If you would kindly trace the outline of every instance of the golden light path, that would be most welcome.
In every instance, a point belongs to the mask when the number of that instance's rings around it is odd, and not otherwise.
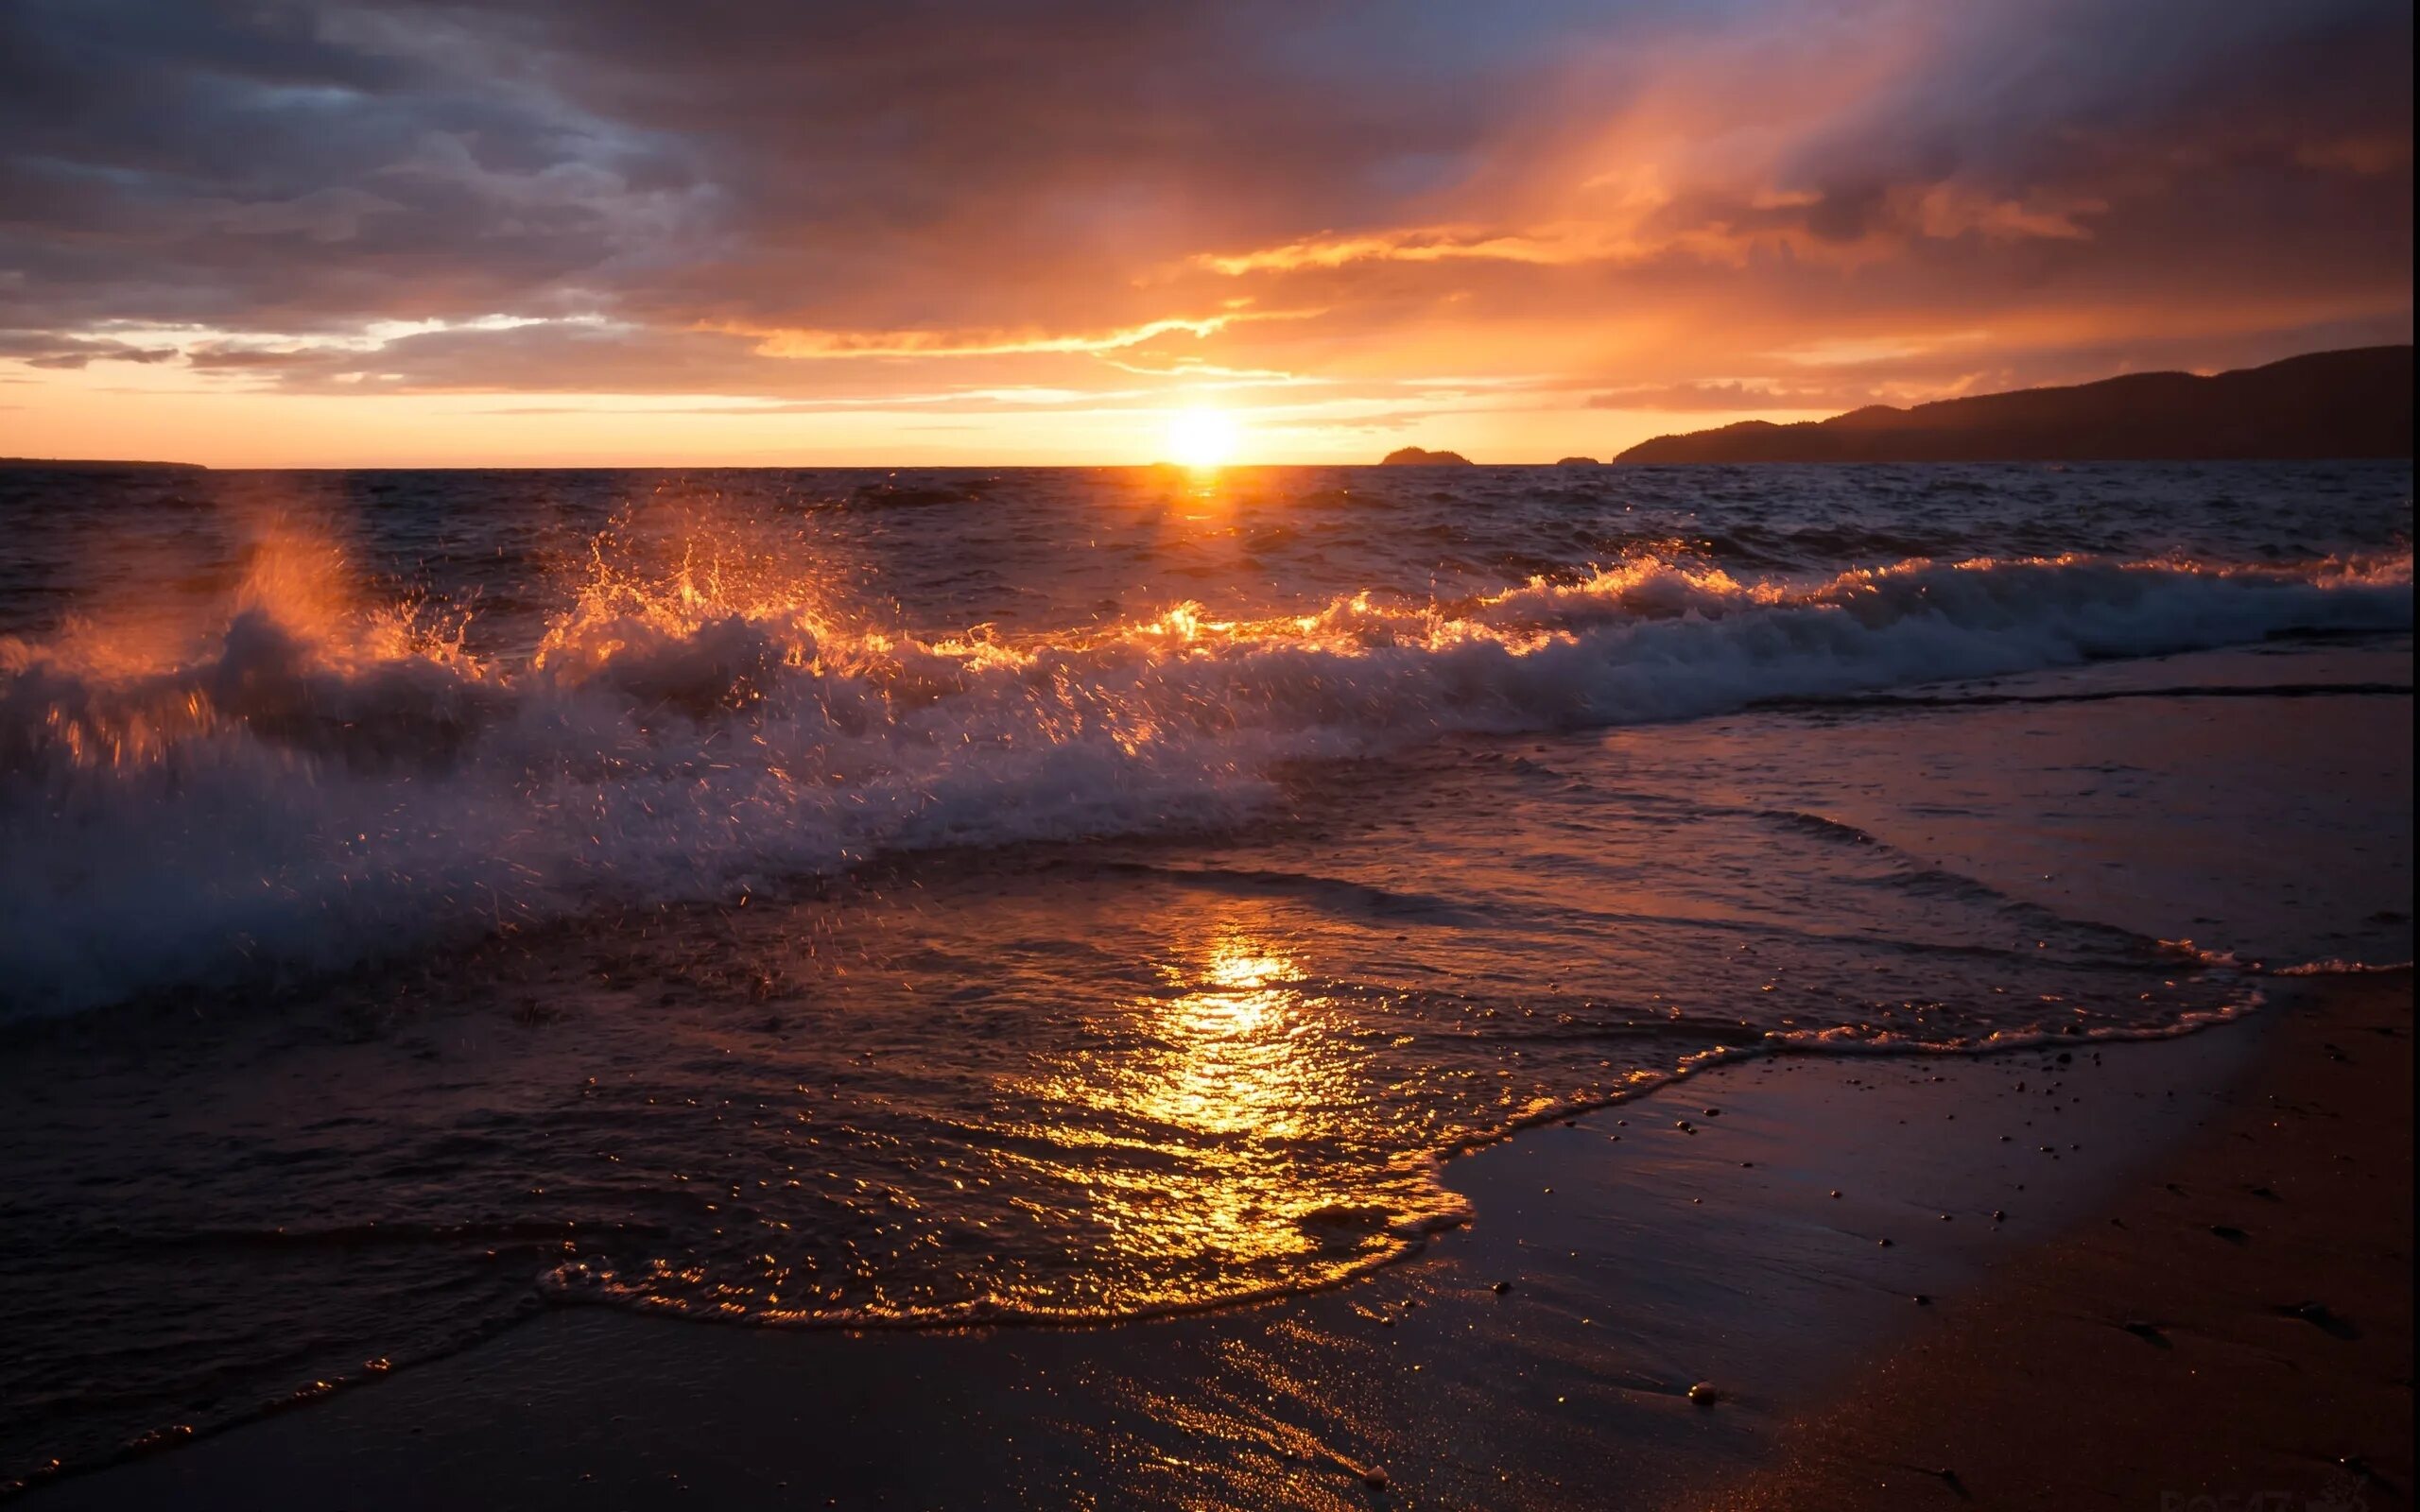
[[[1363,1122],[1377,1115],[1333,1005],[1304,990],[1299,966],[1273,945],[1272,922],[1247,906],[1207,919],[1161,969],[1166,989],[1136,1002],[1142,1034],[1039,1079],[1029,1090],[1069,1113],[1042,1133],[1072,1148],[1105,1141],[1153,1158],[1115,1165],[1093,1177],[1091,1212],[1115,1234],[1116,1254],[1093,1257],[1105,1274],[1082,1282],[1101,1295],[1015,1299],[1040,1308],[1178,1305],[1216,1299],[1228,1286],[1203,1284],[1196,1264],[1210,1256],[1234,1268],[1227,1285],[1249,1274],[1315,1280],[1335,1279],[1397,1247],[1388,1229],[1387,1192],[1356,1193],[1374,1205],[1342,1204],[1300,1154],[1302,1145],[1376,1143]]]

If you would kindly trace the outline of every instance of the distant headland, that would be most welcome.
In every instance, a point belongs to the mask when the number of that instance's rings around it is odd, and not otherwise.
[[[1394,467],[1473,466],[1468,458],[1452,451],[1432,451],[1414,446],[1402,448],[1387,455],[1379,465]]]
[[[0,471],[58,471],[79,472],[150,471],[207,471],[203,464],[165,461],[102,459],[69,459],[0,456]]]
[[[1876,404],[1819,421],[1781,424],[1756,421],[1647,440],[1616,455],[1617,464],[2292,459],[2410,457],[2412,454],[2413,348],[2407,344],[2320,352],[2205,377],[2177,371],[2131,374],[2079,386],[2036,388],[1943,401],[1905,409]]]

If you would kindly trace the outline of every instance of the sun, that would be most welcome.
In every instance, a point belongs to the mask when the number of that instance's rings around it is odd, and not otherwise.
[[[1171,415],[1168,426],[1168,443],[1173,458],[1182,465],[1193,469],[1216,469],[1231,461],[1236,450],[1239,432],[1233,417],[1217,409],[1197,407]]]

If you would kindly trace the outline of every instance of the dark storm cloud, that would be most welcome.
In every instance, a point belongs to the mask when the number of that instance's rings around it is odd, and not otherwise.
[[[1423,178],[1449,182],[1498,90],[1460,91],[1409,111],[1390,91],[1418,68],[1361,86],[1267,53],[1285,9],[1198,4],[968,8],[707,3],[322,7],[35,0],[0,18],[0,194],[9,208],[0,240],[7,308],[61,323],[107,318],[302,329],[361,319],[629,306],[668,318],[818,319],[857,328],[1045,318],[1123,286],[1132,256],[1182,254],[1196,235],[1253,236],[1290,229],[1295,215],[1341,215]],[[1057,270],[1065,262],[1109,284],[1084,289]]]
[[[2411,9],[2367,0],[2220,0],[2147,4],[2137,0],[2043,0],[2035,5],[1937,7],[1926,67],[1903,70],[1804,140],[1779,164],[1782,182],[1815,193],[1806,222],[1815,235],[1844,241],[1930,215],[1934,231],[1989,227],[1988,206],[2031,206],[2089,234],[2129,215],[2198,244],[2209,229],[2197,221],[2207,200],[2243,220],[2225,240],[2256,242],[2303,223],[2339,239],[2356,233],[2377,245],[2381,234],[2410,235],[2409,156],[2411,129]],[[2401,191],[2373,180],[2400,159],[2407,176]],[[1909,186],[1950,186],[1957,195],[1908,195]]]
[[[493,56],[439,14],[408,32],[373,14],[294,7],[78,2],[19,5],[0,14],[0,308],[13,323],[60,325],[102,320],[214,324],[299,331],[487,312],[501,303],[554,305],[627,240],[629,224],[687,186],[636,133],[583,115],[543,90],[515,86],[487,72]]]
[[[1737,354],[1837,330],[2023,308],[2173,305],[2171,324],[2341,321],[2364,298],[2409,327],[2411,66],[2409,7],[2348,0],[2288,7],[2237,0],[1560,6],[1135,3],[797,5],[767,0],[514,0],[490,6],[26,0],[0,9],[0,353],[55,366],[158,352],[147,326],[243,333],[197,349],[192,366],[249,383],[785,394],[890,382],[913,358],[899,335],[1029,382],[1084,381],[1085,355],[1154,341],[1305,369],[1453,308],[1468,318],[1594,320],[1652,306],[1700,327],[1701,369],[1637,375],[1650,382],[1737,379]],[[364,327],[398,321],[455,326],[368,342]],[[546,324],[462,330],[496,314]]]

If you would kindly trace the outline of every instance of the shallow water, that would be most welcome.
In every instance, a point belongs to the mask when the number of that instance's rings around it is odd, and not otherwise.
[[[2187,747],[2175,690],[2325,683],[2340,697],[2409,697],[2409,466],[2197,467],[975,473],[432,473],[8,478],[0,566],[0,960],[11,1029],[0,1079],[0,1290],[9,1468],[76,1457],[461,1344],[552,1300],[804,1325],[1116,1316],[1319,1284],[1384,1260],[1459,1212],[1434,1155],[1724,1055],[2171,1032],[2253,1003],[2252,953],[2408,956],[2410,927],[2327,894],[2279,939],[2163,942],[2168,915],[2081,882],[2145,787],[2152,752]],[[2409,789],[2278,796],[2256,759],[2197,765],[2211,833],[2235,810],[2290,802],[2316,857],[2409,829]],[[1922,836],[1878,833],[1893,765],[1947,728],[1924,760],[1978,777]],[[1958,848],[1959,828],[2004,835],[2012,804],[2034,815],[2052,884]],[[2276,656],[2125,662],[2252,644]]]

